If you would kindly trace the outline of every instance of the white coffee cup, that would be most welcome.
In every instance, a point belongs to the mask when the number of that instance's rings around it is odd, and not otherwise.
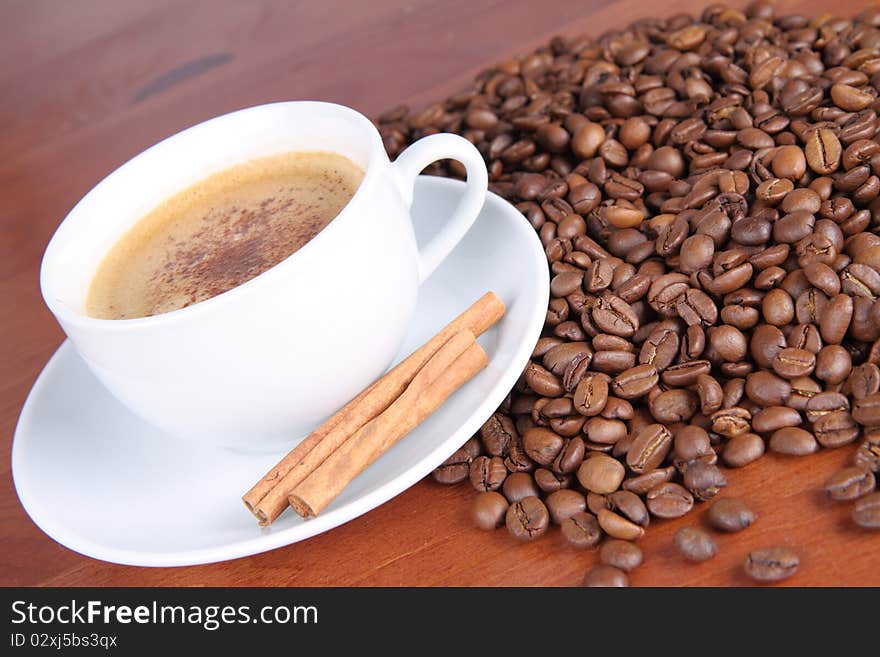
[[[41,289],[46,303],[85,362],[111,392],[138,415],[175,436],[242,448],[276,446],[306,434],[381,374],[398,351],[414,310],[419,286],[464,236],[484,204],[488,174],[479,152],[469,141],[451,134],[430,135],[414,143],[391,164],[375,126],[357,111],[335,104],[302,101],[262,105],[220,116],[185,130],[149,148],[110,174],[84,197],[63,220],[45,251],[41,271]],[[248,160],[290,151],[332,151],[346,156],[365,170],[364,178],[352,199],[333,221],[309,243],[270,270],[229,291],[183,309],[146,318],[123,320],[94,319],[85,314],[85,297],[101,259],[133,224],[166,198],[212,174]],[[446,157],[461,161],[467,170],[467,187],[457,208],[438,235],[420,249],[416,243],[410,215],[415,177],[427,164]]]

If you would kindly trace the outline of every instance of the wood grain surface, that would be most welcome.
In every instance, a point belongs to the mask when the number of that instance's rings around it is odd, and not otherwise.
[[[0,10],[0,350],[0,585],[576,585],[596,558],[595,551],[579,552],[567,547],[557,529],[532,544],[517,544],[502,530],[487,534],[472,527],[467,516],[475,494],[468,484],[445,488],[425,480],[381,507],[337,529],[298,544],[234,561],[197,567],[150,569],[117,566],[86,558],[54,543],[31,522],[19,504],[10,475],[10,448],[18,414],[33,381],[64,336],[41,301],[38,286],[39,259],[48,239],[69,208],[107,173],[155,141],[206,118],[246,106],[284,99],[321,99],[344,103],[372,115],[403,102],[418,107],[457,91],[484,66],[547,42],[555,34],[595,33],[656,12],[699,11],[704,1],[673,0],[660,4],[614,0],[482,0],[342,2],[131,0],[4,0]],[[750,548],[782,543],[798,549],[803,565],[788,585],[880,585],[880,535],[857,531],[849,519],[849,506],[828,502],[820,489],[825,478],[851,455],[851,447],[799,459],[770,456],[730,474],[728,493],[746,498],[759,513],[757,524],[739,535],[719,536],[720,555],[701,565],[684,564],[673,552],[672,534],[681,525],[704,522],[705,506],[679,522],[655,522],[641,543],[647,560],[631,577],[634,585],[747,585],[740,565]],[[850,15],[868,5],[858,0],[779,2],[780,11]]]

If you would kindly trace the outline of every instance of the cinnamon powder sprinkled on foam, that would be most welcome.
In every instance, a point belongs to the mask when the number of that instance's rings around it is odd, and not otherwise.
[[[345,157],[331,152],[290,153],[251,161],[220,172],[164,201],[120,239],[98,268],[87,297],[87,313],[96,318],[119,319],[149,316],[178,309],[223,293],[263,273],[302,247],[327,225],[348,202],[363,177],[363,171]]]

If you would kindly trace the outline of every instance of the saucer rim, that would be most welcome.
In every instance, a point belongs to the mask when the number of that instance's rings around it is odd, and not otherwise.
[[[79,358],[69,340],[65,339],[46,363],[31,388],[17,420],[12,444],[11,471],[14,488],[21,504],[31,521],[50,538],[65,547],[84,556],[116,564],[145,567],[179,567],[228,561],[276,549],[307,539],[344,524],[387,502],[423,479],[445,458],[453,444],[459,445],[476,432],[495,410],[515,384],[527,362],[544,326],[549,289],[549,273],[544,252],[537,235],[518,210],[503,198],[490,191],[487,195],[485,205],[496,204],[500,212],[510,220],[509,231],[518,231],[517,239],[525,240],[537,267],[532,267],[537,301],[527,314],[528,331],[523,335],[510,360],[511,364],[466,419],[434,448],[402,473],[380,485],[374,490],[339,508],[302,523],[279,530],[264,528],[260,536],[196,549],[169,551],[150,551],[115,548],[94,541],[68,527],[48,521],[42,504],[29,493],[26,482],[21,482],[16,474],[23,468],[21,449],[27,425],[34,412],[32,408],[44,387],[54,380],[53,375],[66,351],[73,350],[73,356]],[[448,188],[464,186],[463,181],[433,176],[420,175],[419,181]]]

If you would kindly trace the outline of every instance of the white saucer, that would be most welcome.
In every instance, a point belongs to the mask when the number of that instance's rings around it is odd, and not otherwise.
[[[289,510],[269,529],[260,529],[239,498],[278,458],[281,454],[248,454],[177,441],[135,417],[104,389],[83,363],[69,342],[62,344],[34,384],[20,416],[13,443],[12,470],[18,496],[31,519],[56,542],[87,556],[116,563],[145,566],[180,566],[232,559],[287,545],[336,527],[378,506],[420,480],[476,432],[516,382],[542,329],[549,292],[549,275],[540,240],[519,212],[499,197],[490,193],[482,212],[470,232],[421,289],[417,311],[400,356],[407,355],[489,289],[495,291],[507,305],[506,316],[480,339],[489,356],[489,366],[450,398],[435,414],[361,474],[318,518],[305,521]],[[419,242],[429,238],[445,221],[463,190],[461,182],[423,176],[417,182],[413,214]]]

